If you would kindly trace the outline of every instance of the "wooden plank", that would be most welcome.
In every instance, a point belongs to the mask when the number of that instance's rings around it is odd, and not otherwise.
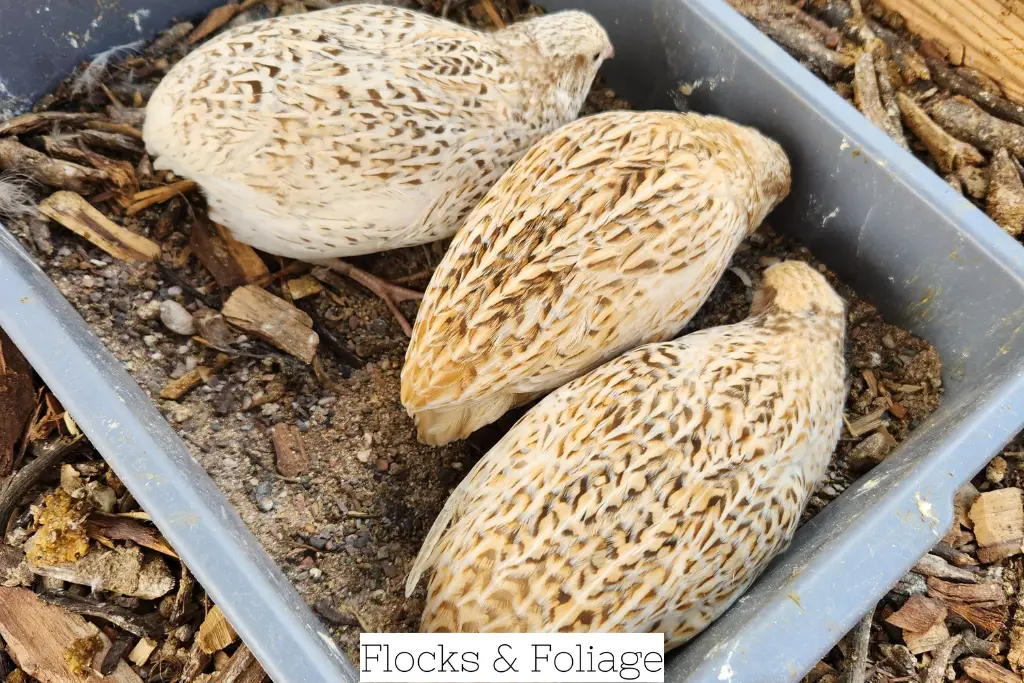
[[[81,617],[56,606],[44,604],[31,590],[20,588],[0,587],[0,632],[12,657],[21,669],[42,683],[101,683],[141,683],[141,679],[121,660],[110,675],[102,677],[92,670],[85,670],[81,676],[74,673],[66,655],[75,643],[90,639],[99,639],[101,647],[93,661],[95,670],[111,643],[101,630]]]
[[[934,40],[948,49],[953,63],[960,62],[981,72],[999,82],[1008,98],[1024,103],[1024,9],[1017,3],[1000,0],[879,0],[880,5],[903,15],[910,30],[924,38]]]

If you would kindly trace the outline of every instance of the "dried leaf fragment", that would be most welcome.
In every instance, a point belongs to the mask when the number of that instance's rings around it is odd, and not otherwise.
[[[142,261],[153,261],[160,256],[160,246],[149,239],[118,226],[88,203],[84,198],[74,192],[60,191],[45,199],[39,206],[40,212],[86,239],[109,254],[121,260],[137,262]]]

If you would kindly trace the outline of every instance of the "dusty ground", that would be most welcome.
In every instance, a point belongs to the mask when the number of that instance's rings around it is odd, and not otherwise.
[[[164,385],[198,365],[212,365],[217,352],[164,327],[156,311],[157,303],[171,298],[194,312],[202,306],[218,308],[226,297],[196,258],[181,255],[203,201],[196,192],[129,217],[111,198],[93,202],[117,223],[159,242],[163,246],[162,267],[121,263],[65,229],[26,220],[11,221],[12,227],[56,284],[187,441],[195,455],[307,601],[321,609],[347,653],[354,657],[360,629],[391,631],[416,630],[423,600],[405,600],[401,585],[423,537],[453,486],[517,415],[512,415],[468,441],[438,449],[420,444],[398,398],[400,372],[407,340],[382,303],[354,283],[296,302],[312,316],[321,338],[322,373],[236,330],[228,341],[234,360],[211,380],[177,401],[157,398]],[[851,387],[846,413],[849,423],[881,409],[880,422],[858,438],[845,432],[827,481],[811,503],[810,514],[824,506],[872,463],[850,462],[850,452],[876,429],[885,428],[898,443],[939,404],[941,395],[941,363],[933,347],[885,321],[871,307],[830,276],[850,305],[848,357]],[[805,250],[764,228],[750,238],[688,331],[743,319],[762,269],[781,257],[813,261]],[[354,263],[391,279],[429,271],[440,260],[441,244],[355,259]],[[299,427],[312,464],[307,474],[291,480],[277,475],[270,429],[279,422]],[[113,66],[104,77],[117,97],[140,104],[160,75],[130,81],[127,66]],[[47,104],[64,110],[101,109],[108,101],[101,92],[72,97],[66,84]],[[481,2],[460,3],[452,17],[484,26],[491,20]],[[587,111],[626,105],[598,86]],[[504,19],[526,10],[493,0]],[[143,155],[103,151],[138,167]],[[282,267],[277,258],[265,257],[271,271]],[[280,296],[281,283],[274,281],[266,289]],[[182,52],[173,48],[166,53],[173,62]],[[36,144],[32,136],[22,136],[23,144]],[[267,3],[277,9],[299,5]],[[425,275],[412,286],[425,287]],[[410,317],[416,306],[403,305]]]

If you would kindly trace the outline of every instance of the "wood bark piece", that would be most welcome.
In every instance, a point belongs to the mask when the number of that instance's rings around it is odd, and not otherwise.
[[[189,651],[183,666],[179,683],[190,683],[197,678],[210,662],[211,656],[202,651],[197,638],[193,643]]]
[[[912,595],[897,612],[886,618],[887,622],[902,629],[904,640],[913,654],[918,654],[932,650],[948,639],[949,635],[944,622],[948,609],[941,601],[919,595]]]
[[[178,559],[177,555],[155,527],[149,526],[142,521],[128,516],[108,514],[100,512],[91,512],[85,523],[86,530],[90,537],[112,540],[123,540],[135,542],[139,545],[156,551],[173,558]]]
[[[120,662],[111,674],[103,678],[90,670],[85,676],[74,674],[65,654],[74,642],[97,637],[103,646],[94,662],[97,670],[102,657],[110,646],[110,641],[98,628],[81,617],[56,606],[44,604],[30,589],[0,587],[0,632],[13,659],[22,670],[42,683],[98,683],[102,681],[109,683],[142,683],[140,679],[125,662]]]
[[[930,118],[924,110],[911,98],[903,93],[896,93],[897,101],[907,127],[923,142],[941,170],[948,173],[966,165],[983,163],[985,160],[982,154],[974,147],[951,136]]]
[[[46,155],[23,145],[13,138],[0,138],[0,170],[12,170],[43,184],[60,189],[88,193],[107,180],[107,175],[103,172],[73,163],[53,159]]]
[[[196,188],[196,183],[191,180],[184,180],[171,184],[136,193],[132,198],[132,203],[125,211],[126,215],[132,216],[153,205],[168,201],[176,196],[182,195]]]
[[[846,456],[845,461],[852,471],[861,474],[880,464],[892,451],[898,444],[887,430],[881,428],[876,433],[872,434],[856,445],[852,451]]]
[[[281,299],[256,286],[249,285],[235,290],[221,310],[228,322],[265,340],[284,351],[308,363],[313,361],[320,338],[312,329],[312,320],[310,316]]]
[[[795,53],[823,75],[829,81],[839,80],[843,73],[853,66],[854,60],[847,55],[831,50],[824,46],[813,32],[798,25],[774,21],[759,22],[760,28],[771,38],[785,48]]]
[[[899,610],[888,617],[885,622],[907,631],[920,633],[929,630],[935,623],[944,619],[947,613],[946,607],[941,601],[918,595],[912,595]]]
[[[309,468],[309,459],[305,449],[300,430],[296,426],[283,423],[279,423],[273,427],[273,441],[276,457],[277,470],[283,476],[291,478],[297,477],[307,472]]]
[[[107,676],[114,672],[127,653],[131,646],[131,642],[126,635],[120,634],[113,642],[111,646],[103,657],[99,669],[100,675]]]
[[[259,256],[251,247],[235,240],[227,229],[205,220],[199,220],[194,223],[191,234],[191,241],[193,252],[222,288],[230,289],[254,282],[267,275],[269,271]]]
[[[114,132],[99,130],[87,130],[80,131],[76,136],[82,143],[92,146],[128,154],[141,154],[144,150],[143,143],[132,134],[126,134],[122,132]]]
[[[987,563],[1021,553],[1021,545],[1024,540],[1024,499],[1020,488],[1005,488],[982,493],[971,507],[969,515],[974,527],[974,532],[979,544],[978,558]]]
[[[1024,187],[1017,167],[1006,149],[1001,149],[994,155],[990,168],[986,200],[986,214],[1011,236],[1017,237],[1024,229]]]
[[[864,683],[867,675],[871,628],[875,609],[871,608],[861,619],[853,632],[853,650],[850,657],[850,663],[846,670],[848,683]]]
[[[228,662],[227,666],[214,677],[212,683],[265,683],[270,680],[267,675],[253,654],[243,643],[236,650]]]
[[[961,96],[957,96],[936,102],[930,112],[934,120],[948,132],[958,139],[964,140],[987,152],[994,153],[1000,149],[1005,148],[1018,157],[1024,156],[1024,127],[997,118],[986,112],[972,101]]]
[[[979,683],[1021,683],[1021,677],[989,660],[975,657],[963,659],[961,666],[966,674]]]
[[[925,38],[937,41],[954,53],[962,53],[965,65],[976,69],[1002,84],[1008,96],[1017,101],[1024,101],[1024,12],[1018,7],[1000,0],[880,0],[881,6],[902,14],[909,30]]]
[[[207,614],[196,636],[200,649],[206,654],[212,654],[229,646],[238,638],[237,634],[224,615],[219,606],[214,606]]]
[[[1003,603],[1007,601],[1001,582],[991,581],[970,584],[954,583],[930,576],[926,581],[930,596],[940,599],[947,603],[952,602],[984,602]]]
[[[213,9],[204,19],[188,36],[185,42],[189,45],[193,45],[208,36],[229,21],[238,12],[239,6],[236,2]]]
[[[37,405],[36,395],[33,385],[32,369],[25,358],[7,334],[0,328],[0,477],[5,477],[11,474],[14,464],[14,446],[25,432],[25,428]]]
[[[77,193],[60,191],[45,199],[39,206],[40,212],[86,239],[112,256],[121,260],[137,262],[154,260],[160,256],[160,246],[149,239],[118,226],[97,210]]]
[[[148,600],[155,600],[170,592],[175,586],[175,581],[161,557],[157,556],[145,561],[139,547],[119,547],[113,550],[94,549],[84,557],[72,563],[48,566],[31,565],[31,570],[36,574],[91,587],[95,590],[107,590],[120,594]]]
[[[948,606],[949,610],[966,620],[985,633],[993,633],[1004,628],[1008,615],[1008,606],[1003,602],[991,602],[965,603],[949,602]]]
[[[99,119],[86,122],[85,127],[89,129],[124,135],[142,141],[143,139],[142,131],[129,124]]]
[[[62,140],[58,140],[45,134],[42,138],[46,152],[51,156],[65,159],[78,163],[87,164],[101,172],[105,173],[110,182],[123,192],[135,192],[138,188],[138,182],[132,165],[125,161],[112,159],[93,151]]]
[[[1018,124],[1024,125],[1024,106],[1009,101],[981,86],[962,76],[938,59],[931,58],[926,60],[930,71],[936,84],[957,94],[968,97],[984,107],[999,117]]]
[[[136,636],[142,637],[163,635],[161,628],[163,620],[158,613],[142,616],[133,611],[105,602],[97,602],[76,596],[61,590],[60,592],[39,594],[39,599],[48,604],[55,605],[73,613],[104,620]]]

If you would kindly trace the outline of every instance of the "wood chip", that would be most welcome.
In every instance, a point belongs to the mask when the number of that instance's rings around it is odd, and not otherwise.
[[[291,478],[297,477],[307,472],[309,468],[309,459],[299,430],[296,426],[283,423],[279,423],[273,427],[273,442],[276,456],[277,470],[283,476]]]
[[[133,166],[127,161],[111,159],[103,155],[75,144],[73,139],[69,141],[57,140],[50,136],[42,136],[45,150],[51,156],[89,165],[105,174],[111,183],[124,192],[136,192],[138,183]]]
[[[59,579],[98,590],[107,590],[120,594],[148,600],[156,600],[169,592],[175,587],[175,581],[162,557],[155,556],[145,561],[141,550],[137,547],[118,547],[112,550],[104,549],[93,549],[84,557],[74,562],[57,565],[32,565],[31,569],[35,574]]]
[[[954,649],[962,642],[962,635],[954,635],[942,643],[939,647],[934,650],[931,660],[922,683],[944,683],[948,664],[954,659],[953,654]]]
[[[962,660],[961,665],[966,674],[979,683],[1021,683],[1021,677],[989,660],[976,657],[970,657]]]
[[[898,611],[888,617],[885,621],[906,631],[921,633],[927,631],[946,617],[947,607],[939,600],[918,595],[912,595]]]
[[[45,604],[29,589],[0,587],[0,633],[6,643],[8,651],[20,669],[42,683],[80,683],[87,681],[94,683],[142,683],[140,679],[125,662],[120,662],[111,674],[102,679],[95,671],[85,671],[86,675],[76,675],[64,655],[75,642],[85,639],[99,639],[101,648],[93,661],[97,670],[111,641],[98,628],[81,617],[59,607]]]
[[[852,422],[847,422],[846,425],[851,436],[856,437],[862,436],[882,426],[881,418],[888,410],[888,408],[880,408]]]
[[[1001,149],[993,157],[990,170],[986,201],[986,212],[990,218],[1012,236],[1017,237],[1024,229],[1024,187],[1017,167],[1006,149]]]
[[[265,340],[284,351],[308,363],[312,362],[320,339],[313,330],[311,317],[283,300],[258,287],[250,285],[235,290],[221,311],[229,323]]]
[[[991,581],[970,584],[949,582],[932,576],[926,580],[930,596],[940,599],[948,603],[952,601],[961,602],[983,602],[1004,603],[1007,599],[1004,591],[1001,582]]]
[[[1024,157],[1024,126],[1004,121],[989,114],[971,100],[961,96],[957,96],[936,102],[931,108],[930,112],[933,119],[948,132],[958,139],[966,141],[987,152],[994,153],[1005,147],[1018,158]]]
[[[13,138],[0,138],[0,170],[11,170],[40,183],[59,189],[88,193],[108,179],[104,172],[89,168],[70,162],[53,159],[46,155],[23,145]]]
[[[238,636],[223,614],[219,606],[214,606],[207,614],[197,634],[197,642],[201,650],[207,655],[223,649],[234,643]]]
[[[951,136],[930,118],[924,110],[911,98],[903,93],[897,93],[896,97],[906,125],[923,142],[941,170],[948,173],[964,165],[981,164],[985,159],[976,148]]]
[[[126,134],[122,132],[113,132],[97,130],[83,130],[75,136],[83,143],[92,146],[128,154],[141,154],[144,150],[143,143],[133,135]]]
[[[930,629],[922,633],[918,633],[909,631],[903,631],[903,637],[909,650],[915,655],[934,650],[949,638],[949,633],[944,621],[939,620]]]
[[[39,206],[39,212],[66,227],[116,258],[126,261],[153,261],[160,256],[160,246],[154,242],[117,225],[93,207],[81,196],[72,192],[60,191],[45,199]]]
[[[265,672],[249,649],[242,642],[236,650],[228,662],[226,667],[215,676],[212,683],[265,683],[270,680]]]
[[[186,40],[186,44],[193,45],[208,36],[229,21],[238,12],[239,6],[236,2],[213,9],[205,18],[188,36]]]
[[[195,255],[213,276],[221,288],[230,289],[254,282],[270,273],[260,256],[250,247],[235,240],[227,229],[205,220],[197,220],[193,225],[191,235],[191,244]]]
[[[178,560],[178,556],[156,528],[134,518],[122,515],[116,515],[99,512],[91,512],[84,525],[90,537],[114,540],[122,540],[131,541],[139,545],[156,551]]]
[[[233,358],[227,354],[221,353],[217,357],[213,367],[198,366],[178,379],[172,380],[165,385],[159,394],[161,398],[172,400],[178,400],[200,384],[208,382],[214,377],[216,373],[232,362]]]
[[[126,123],[103,120],[91,120],[86,123],[86,128],[111,133],[119,134],[134,138],[140,141],[144,140],[142,131]]]
[[[980,546],[978,554],[982,562],[990,563],[1000,559],[1021,553],[1024,540],[1024,499],[1020,488],[1005,488],[982,493],[971,507],[969,516],[973,524],[974,532]]]
[[[1005,602],[997,603],[992,602],[980,603],[966,603],[950,602],[948,605],[949,611],[953,612],[972,624],[980,630],[986,633],[992,633],[1004,629],[1008,616],[1008,607]]]
[[[168,201],[174,197],[182,195],[196,188],[196,183],[191,180],[182,180],[182,181],[137,193],[132,198],[132,203],[126,210],[126,215],[132,216],[151,206]]]
[[[1024,126],[1024,106],[1008,101],[992,91],[969,80],[948,67],[938,59],[931,58],[926,60],[935,82],[941,87],[970,98],[1001,118]]]
[[[128,657],[130,661],[140,667],[145,665],[151,655],[157,649],[157,642],[143,636],[129,654]]]
[[[315,278],[310,275],[304,275],[304,276],[286,281],[285,284],[287,291],[292,300],[297,300],[323,292],[323,285]]]

